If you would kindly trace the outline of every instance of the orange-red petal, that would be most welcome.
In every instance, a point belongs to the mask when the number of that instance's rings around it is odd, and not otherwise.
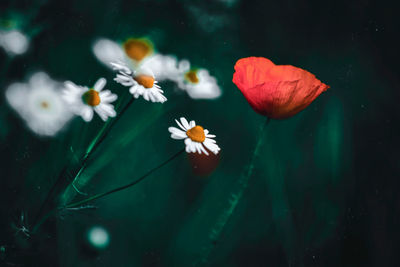
[[[236,63],[233,81],[238,87],[254,110],[259,113],[274,119],[282,119],[287,118],[296,114],[308,106],[317,97],[324,91],[328,89],[329,87],[316,78],[314,75],[307,71],[290,65],[275,65],[270,60],[262,58],[250,57],[251,58],[241,59]]]
[[[266,58],[258,57],[250,57],[244,58],[238,60],[235,65],[235,73],[233,78],[233,82],[239,87],[246,88],[251,88],[257,85],[259,85],[265,82],[265,78],[270,68],[274,67],[275,65],[273,62]]]

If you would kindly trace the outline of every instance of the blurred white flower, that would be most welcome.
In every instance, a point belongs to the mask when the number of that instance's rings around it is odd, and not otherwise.
[[[131,38],[121,45],[109,39],[102,38],[96,41],[93,46],[93,52],[98,60],[110,68],[110,62],[122,62],[131,69],[135,70],[139,68],[149,68],[153,73],[157,81],[172,80],[171,77],[176,77],[178,73],[178,64],[177,60],[174,56],[158,54],[154,52],[153,46],[149,40],[145,39],[137,39]]]
[[[148,68],[152,70],[156,79],[159,81],[171,80],[175,80],[179,72],[178,62],[176,58],[174,56],[158,54],[155,54],[143,63],[143,66]]]
[[[218,97],[221,95],[221,91],[219,87],[215,78],[209,74],[208,70],[204,69],[191,69],[190,64],[187,60],[183,60],[179,62],[178,69],[178,75],[174,78],[179,88],[186,91],[191,98],[196,99],[213,99]]]
[[[220,148],[216,143],[215,139],[211,139],[217,136],[209,134],[209,131],[201,126],[197,125],[193,120],[189,123],[184,117],[180,117],[180,122],[177,120],[175,120],[180,129],[173,127],[169,127],[168,130],[171,134],[171,138],[179,140],[185,139],[186,151],[188,153],[203,153],[209,155],[205,148],[215,154],[219,154]]]
[[[123,50],[125,53],[126,57],[130,59],[135,65],[141,65],[147,60],[154,54],[154,50],[152,42],[148,39],[144,38],[129,38],[129,39],[125,41],[122,45]]]
[[[112,62],[125,61],[125,59],[124,52],[119,44],[111,40],[107,39],[98,39],[94,44],[92,48],[93,52],[98,60],[108,67],[110,67],[110,63]]]
[[[110,64],[113,66],[114,70],[118,71],[117,77],[113,79],[119,83],[126,87],[130,87],[129,91],[135,99],[141,96],[147,101],[158,102],[162,103],[168,100],[163,94],[164,92],[160,88],[160,87],[155,80],[153,72],[148,68],[142,67],[135,71],[131,69],[126,65],[122,62],[117,63],[115,62]]]
[[[178,61],[174,56],[158,54],[154,52],[153,45],[149,40],[142,38],[138,39],[132,38],[129,39],[121,45],[111,40],[102,38],[96,41],[93,46],[93,51],[98,60],[109,67],[111,66],[116,70],[120,72],[115,80],[120,83],[126,86],[133,86],[128,84],[132,84],[134,81],[131,76],[136,71],[142,69],[148,69],[152,71],[152,75],[155,80],[160,81],[170,80],[176,83],[180,89],[185,90],[192,99],[213,99],[221,96],[221,91],[215,78],[205,69],[191,69],[189,61],[185,60]],[[147,94],[158,90],[147,91],[140,87],[140,90],[133,90],[137,96],[143,94],[147,99]],[[166,100],[161,101],[156,98],[156,102],[162,102]],[[149,97],[154,94],[148,94]],[[115,65],[109,63],[116,63]]]
[[[97,59],[104,64],[109,67],[111,62],[123,62],[130,67],[134,69],[143,64],[149,59],[153,56],[154,52],[153,46],[150,40],[143,38],[131,38],[120,44],[109,39],[103,38],[97,40],[94,44],[92,49]]]
[[[8,102],[26,122],[29,128],[38,135],[49,136],[53,136],[62,129],[67,122],[71,119],[72,115],[68,109],[61,96],[61,92],[62,84],[53,80],[44,72],[38,72],[31,76],[28,83],[14,83],[9,86],[6,91],[6,98]]]
[[[65,88],[63,92],[63,97],[66,103],[68,103],[70,108],[72,112],[80,116],[87,122],[92,121],[94,110],[104,122],[110,117],[115,117],[116,113],[114,107],[111,103],[117,99],[117,95],[110,92],[110,90],[103,90],[106,83],[106,79],[100,78],[95,84],[93,88],[89,88],[85,86],[81,86],[77,85],[70,81],[64,82]]]
[[[104,228],[100,226],[94,226],[88,230],[87,234],[87,238],[90,245],[94,248],[100,250],[104,249],[108,246],[110,241],[110,237],[108,231]]]
[[[19,55],[24,53],[28,50],[29,44],[29,40],[27,36],[23,33],[17,30],[10,30],[8,31],[0,30],[0,44],[9,55]]]

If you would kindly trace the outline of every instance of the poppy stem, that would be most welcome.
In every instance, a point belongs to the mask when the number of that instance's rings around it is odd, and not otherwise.
[[[263,135],[264,137],[264,132],[271,119],[268,116],[266,120],[261,127],[256,145],[253,153],[251,158],[249,168],[248,168],[246,177],[248,177],[247,180],[249,179],[249,178],[252,174],[254,167],[254,161],[259,152],[264,140]]]
[[[223,231],[226,225],[235,211],[240,201],[243,196],[253,172],[256,158],[263,143],[265,130],[268,125],[271,119],[267,117],[266,121],[262,125],[259,132],[257,141],[248,166],[248,169],[240,176],[234,189],[230,195],[232,195],[228,201],[228,207],[224,208],[217,218],[215,223],[210,232],[210,237],[212,241],[209,246],[204,248],[203,255],[199,258],[199,262],[208,262],[208,259],[212,251],[215,247],[213,244],[217,243],[220,238]]]

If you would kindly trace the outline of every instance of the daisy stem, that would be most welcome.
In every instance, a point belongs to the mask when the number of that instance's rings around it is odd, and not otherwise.
[[[134,101],[136,99],[132,97],[132,98],[124,107],[121,111],[119,115],[112,121],[110,127],[103,127],[95,138],[90,144],[83,158],[79,169],[74,177],[72,181],[72,186],[76,189],[74,183],[76,179],[77,179],[84,169],[86,165],[86,163],[90,156],[95,150],[103,141],[112,128]],[[68,168],[64,167],[55,183],[52,186],[49,191],[35,218],[34,223],[34,229],[38,228],[39,223],[39,219],[40,219],[48,203],[51,199],[59,184],[61,184],[65,175],[66,175]]]
[[[132,97],[130,101],[126,104],[119,114],[113,121],[112,119],[111,125],[108,127],[103,127],[99,132],[97,135],[90,144],[84,156],[82,161],[81,166],[74,178],[73,179],[72,185],[82,172],[83,171],[90,156],[96,149],[105,139],[108,134],[113,127],[119,120],[126,111],[131,105],[134,101],[136,99]]]
[[[34,227],[33,227],[34,229],[36,224],[37,225],[39,220],[41,217],[45,209],[47,204],[50,200],[56,190],[57,186],[62,182],[62,179],[61,178],[65,175],[67,171],[67,167],[64,167],[61,172],[59,177],[56,181],[52,186],[49,191],[43,203],[40,207],[38,212],[33,222]]]
[[[103,142],[105,138],[108,134],[112,128],[119,120],[126,111],[134,101],[136,99],[132,97],[130,100],[124,107],[119,114],[115,119],[111,121],[111,125],[107,128],[107,127],[102,128],[102,129],[96,137],[91,143],[88,148],[85,154],[84,159],[88,158],[93,151]],[[102,133],[107,129],[106,133],[103,136]],[[101,135],[101,139],[100,137]]]
[[[70,209],[79,207],[84,204],[89,202],[106,196],[123,190],[133,186],[144,180],[144,179],[176,158],[184,152],[186,152],[184,148],[173,155],[165,161],[149,171],[142,176],[136,180],[123,186],[118,187],[106,192],[97,194],[82,200],[57,208],[52,210],[44,216],[34,225],[32,229],[32,233],[35,233],[38,229],[44,222],[58,211],[61,211],[65,209]]]
[[[97,194],[90,197],[74,203],[68,204],[61,208],[73,208],[81,206],[81,205],[86,203],[106,196],[123,190],[135,185],[142,181],[147,177],[151,175],[154,172],[166,165],[170,162],[176,158],[186,150],[184,149],[183,149],[178,152],[165,161],[149,171],[142,176],[136,180],[123,186],[118,187],[106,192]]]

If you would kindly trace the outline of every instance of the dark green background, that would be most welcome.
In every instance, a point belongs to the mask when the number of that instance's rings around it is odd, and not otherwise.
[[[14,9],[30,19],[23,29],[28,32],[40,29],[32,38],[29,52],[10,61],[1,50],[0,158],[1,162],[0,197],[0,259],[2,265],[60,266],[398,266],[399,217],[400,201],[397,193],[399,186],[399,79],[397,74],[398,50],[396,8],[387,1],[238,1],[234,4],[224,1],[121,1],[19,1],[1,2],[1,16]],[[219,166],[211,176],[203,177],[193,175],[187,157],[183,155],[135,187],[92,203],[98,209],[64,213],[50,219],[30,239],[16,233],[11,224],[18,224],[21,211],[26,214],[28,228],[63,166],[68,162],[76,163],[103,124],[97,117],[88,125],[78,117],[57,138],[39,138],[26,129],[22,121],[5,102],[4,91],[9,82],[25,80],[32,71],[43,70],[56,80],[71,80],[79,84],[91,85],[102,75],[108,79],[107,87],[119,95],[119,103],[124,104],[130,96],[126,89],[112,81],[113,74],[96,60],[90,48],[96,38],[103,37],[121,41],[131,36],[151,38],[159,52],[189,59],[194,66],[207,68],[217,79],[224,95],[215,101],[192,100],[169,83],[161,84],[169,100],[164,105],[135,101],[90,160],[82,179],[90,179],[83,191],[94,194],[132,181],[182,148],[184,143],[170,139],[167,129],[180,115],[195,120],[215,134],[222,149]],[[236,59],[248,56],[264,56],[279,64],[291,64],[308,70],[331,87],[304,111],[292,118],[282,121],[273,121],[268,125],[252,177],[234,212],[216,238],[213,232],[221,217],[227,213],[231,199],[240,189],[240,178],[248,165],[261,126],[265,119],[254,112],[231,80]],[[110,231],[111,243],[105,251],[95,253],[85,245],[85,230],[94,225],[101,225]],[[64,200],[70,200],[71,195],[65,193]]]

